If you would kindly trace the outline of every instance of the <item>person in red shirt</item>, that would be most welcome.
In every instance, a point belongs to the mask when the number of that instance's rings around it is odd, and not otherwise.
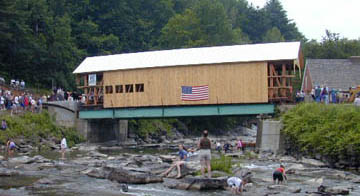
[[[273,178],[274,184],[280,184],[285,180],[283,179],[287,180],[286,174],[285,172],[285,168],[281,163],[280,167],[275,170],[273,174]]]
[[[27,95],[24,97],[24,101],[25,109],[26,111],[29,105],[29,99]]]

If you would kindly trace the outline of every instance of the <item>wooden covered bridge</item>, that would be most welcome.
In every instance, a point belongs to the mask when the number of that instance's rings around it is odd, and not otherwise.
[[[241,115],[274,113],[274,103],[292,101],[292,80],[297,74],[301,74],[300,70],[303,65],[300,42],[283,42],[276,43],[240,45],[183,49],[143,52],[91,57],[86,58],[73,72],[77,77],[77,86],[84,91],[85,101],[79,112],[79,118],[86,119],[119,118],[119,119],[136,118],[226,115]]]

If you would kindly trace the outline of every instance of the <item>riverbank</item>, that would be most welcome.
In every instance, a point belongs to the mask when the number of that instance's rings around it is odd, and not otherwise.
[[[296,156],[304,156],[318,159],[326,162],[329,166],[339,168],[349,168],[356,169],[360,167],[360,108],[352,105],[328,105],[313,103],[309,104],[299,104],[294,108],[282,115],[282,118],[284,125],[283,133],[285,137],[285,147],[288,154]]]
[[[18,148],[17,150],[23,153],[29,153],[32,151],[41,150],[60,149],[60,140],[64,137],[66,138],[69,146],[73,146],[78,143],[86,141],[79,135],[75,129],[62,127],[55,124],[55,120],[50,116],[48,112],[44,111],[40,113],[34,113],[28,112],[18,115],[13,116],[6,114],[0,116],[0,121],[5,120],[7,127],[6,129],[0,131],[0,143],[3,147],[9,138],[13,139],[16,144]]]

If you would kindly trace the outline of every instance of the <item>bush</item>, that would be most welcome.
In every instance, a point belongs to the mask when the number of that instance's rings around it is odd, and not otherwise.
[[[211,159],[211,170],[216,171],[214,170],[221,171],[222,171],[226,173],[231,175],[232,173],[231,169],[232,167],[232,158],[230,157],[224,156],[226,155],[221,155],[221,157],[217,159]]]
[[[129,123],[129,129],[135,132],[139,135],[144,138],[148,137],[149,135],[153,135],[155,134],[160,135],[171,134],[171,130],[174,126],[172,125],[178,121],[175,119],[139,119],[137,120],[130,120]]]
[[[55,125],[55,120],[50,116],[48,112],[45,111],[39,114],[35,114],[28,112],[23,115],[19,116],[12,116],[8,115],[0,116],[0,121],[4,119],[7,123],[8,127],[6,131],[0,131],[0,142],[5,144],[8,138],[22,138],[29,139],[33,144],[37,144],[40,138],[47,139],[51,137],[54,137],[60,141],[63,135],[67,138],[68,144],[70,147],[75,144],[85,140],[79,135],[75,129],[71,128],[66,128]]]
[[[284,126],[283,132],[288,140],[288,146],[294,150],[311,155],[319,154],[325,157],[337,160],[346,158],[351,159],[360,157],[360,108],[350,105],[326,105],[313,103],[309,104],[298,104],[295,108],[282,115]]]

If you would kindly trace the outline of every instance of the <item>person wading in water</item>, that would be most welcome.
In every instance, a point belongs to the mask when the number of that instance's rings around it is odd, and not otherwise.
[[[281,184],[285,178],[286,181],[287,179],[287,177],[285,173],[285,168],[281,163],[280,167],[275,170],[273,174],[273,178],[274,184]]]
[[[205,168],[207,168],[208,176],[210,179],[211,177],[211,143],[209,139],[207,138],[208,134],[208,132],[209,131],[205,130],[203,132],[203,138],[199,141],[198,145],[198,149],[200,149],[199,155],[200,155],[201,171],[203,178],[205,175]]]

